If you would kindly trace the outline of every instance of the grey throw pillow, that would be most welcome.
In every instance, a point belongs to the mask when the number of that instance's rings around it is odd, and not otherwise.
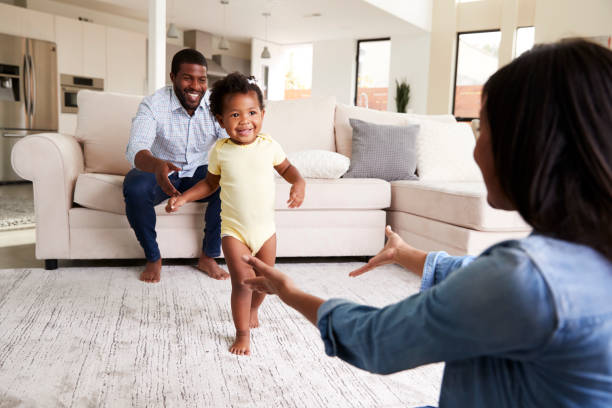
[[[398,180],[406,180],[419,179],[415,174],[416,168],[416,139],[419,129],[419,124],[403,126],[379,125],[355,119],[348,119],[353,130],[352,143],[352,155],[349,169],[343,177],[348,178],[379,178],[387,181]]]

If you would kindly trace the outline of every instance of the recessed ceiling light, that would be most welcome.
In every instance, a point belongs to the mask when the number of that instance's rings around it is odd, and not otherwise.
[[[307,14],[303,16],[304,18],[317,17],[321,17],[322,15],[322,14],[318,12],[314,12],[316,13]]]

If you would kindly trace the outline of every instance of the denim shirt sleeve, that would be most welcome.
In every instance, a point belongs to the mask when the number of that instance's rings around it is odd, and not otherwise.
[[[552,295],[544,279],[533,263],[521,249],[509,247],[498,247],[460,267],[458,263],[448,258],[447,268],[440,268],[439,282],[435,266],[431,271],[435,278],[433,286],[394,304],[381,308],[370,307],[339,299],[332,299],[319,306],[317,324],[328,355],[337,356],[353,365],[371,372],[387,374],[434,362],[449,361],[486,355],[505,356],[515,351],[540,347],[549,340],[556,327],[556,316]]]
[[[420,290],[423,291],[439,283],[454,271],[472,262],[476,258],[473,256],[451,256],[443,251],[438,252],[431,252],[427,255],[423,271]]]

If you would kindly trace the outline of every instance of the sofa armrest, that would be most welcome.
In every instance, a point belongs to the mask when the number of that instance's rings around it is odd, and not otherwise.
[[[84,171],[84,161],[82,148],[76,139],[72,136],[55,133],[43,133],[26,136],[14,146],[11,156],[11,163],[16,173],[23,178],[33,182],[34,201],[36,225],[36,258],[41,259],[47,259],[70,258],[70,240],[68,211],[72,206],[75,183],[78,175]]]

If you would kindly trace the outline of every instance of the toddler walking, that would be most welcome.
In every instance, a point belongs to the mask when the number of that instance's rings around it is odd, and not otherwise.
[[[241,282],[255,275],[254,269],[240,258],[245,254],[254,255],[270,266],[275,265],[276,251],[276,240],[274,216],[275,188],[273,168],[292,185],[287,203],[290,208],[300,207],[304,199],[305,183],[299,172],[287,159],[280,145],[267,135],[260,133],[264,114],[263,95],[253,78],[234,72],[214,84],[210,97],[210,109],[216,119],[229,135],[229,139],[220,139],[210,152],[207,177],[181,195],[170,197],[166,208],[166,212],[173,212],[187,202],[198,200],[212,194],[220,185],[222,250],[231,276],[232,287],[231,302],[232,314],[236,330],[236,339],[229,349],[232,354],[250,355],[250,328],[259,327],[258,310],[266,294],[253,292]]]

